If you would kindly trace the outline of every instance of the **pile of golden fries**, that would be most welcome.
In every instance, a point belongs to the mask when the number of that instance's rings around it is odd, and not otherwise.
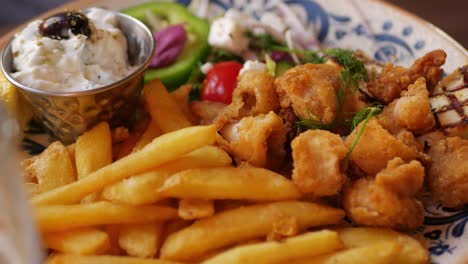
[[[113,162],[112,132],[107,123],[101,123],[80,137],[74,145],[64,146],[58,142],[52,144],[43,153],[24,162],[28,189],[37,222],[45,247],[53,250],[46,263],[87,264],[103,263],[124,264],[199,263],[213,264],[246,263],[373,263],[428,263],[427,251],[413,237],[385,229],[343,227],[344,210],[307,200],[301,194],[292,181],[272,171],[247,165],[233,166],[230,156],[217,143],[218,136],[215,126],[191,126],[190,119],[175,96],[168,93],[160,81],[156,80],[144,87],[145,105],[151,117],[146,129],[136,137],[131,136],[123,143],[125,151],[120,151],[119,159]]]

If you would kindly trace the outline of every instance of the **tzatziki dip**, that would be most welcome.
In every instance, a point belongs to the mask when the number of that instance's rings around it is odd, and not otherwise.
[[[13,62],[15,71],[12,76],[22,84],[31,88],[46,91],[63,92],[87,90],[110,84],[123,78],[129,74],[132,68],[128,61],[126,38],[119,28],[116,13],[98,8],[89,8],[85,14],[74,11],[69,11],[57,14],[44,20],[37,20],[30,23],[20,32],[16,34],[12,44]]]

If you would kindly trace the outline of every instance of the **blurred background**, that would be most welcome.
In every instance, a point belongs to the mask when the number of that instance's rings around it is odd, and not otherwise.
[[[468,30],[466,14],[466,10],[468,10],[468,0],[447,0],[443,1],[437,0],[386,0],[386,1],[406,9],[431,22],[439,27],[453,37],[466,48],[468,47]],[[0,36],[9,30],[15,27],[14,26],[31,18],[38,14],[69,1],[65,0],[1,0],[0,19]]]

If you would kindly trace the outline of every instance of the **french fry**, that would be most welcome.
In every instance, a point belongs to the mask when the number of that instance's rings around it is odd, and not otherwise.
[[[127,156],[92,173],[88,176],[75,182],[40,194],[31,199],[32,205],[59,204],[69,204],[78,202],[85,196],[89,194],[100,190],[110,184],[117,182],[130,176],[139,174],[157,167],[164,163],[174,160],[194,150],[204,146],[214,144],[217,134],[215,126],[196,126],[183,129],[158,137],[140,151]]]
[[[162,133],[156,122],[152,120],[148,125],[148,126],[143,134],[138,140],[132,151],[133,152],[139,151],[152,141],[155,138],[161,135]]]
[[[398,254],[395,256],[394,263],[403,264],[423,264],[428,263],[429,259],[427,250],[423,247],[419,241],[408,235],[397,232],[389,229],[377,228],[343,228],[338,230],[341,239],[347,248],[349,248],[366,246],[381,242],[389,242],[396,241],[400,243],[402,247]]]
[[[190,220],[203,218],[211,216],[214,214],[214,204],[213,200],[191,199],[181,199],[179,202],[178,213],[179,217],[186,220]]]
[[[28,197],[32,197],[39,194],[41,192],[41,188],[39,184],[30,182],[26,182],[24,186],[25,186],[25,190],[27,194]]]
[[[289,238],[280,242],[267,242],[237,247],[222,253],[208,260],[203,262],[203,264],[266,264],[285,263],[289,260],[293,259],[311,257],[327,253],[333,252],[341,248],[342,244],[337,233],[329,230],[320,231],[307,233],[296,237]]]
[[[120,247],[121,248],[126,251],[129,256],[140,257],[146,258],[147,257],[154,257],[157,253],[162,242],[163,228],[163,223],[159,222],[160,223],[136,224],[132,224],[124,225],[120,231],[119,237],[118,239]]]
[[[24,172],[24,182],[29,183],[29,182],[33,183],[37,183],[37,177],[34,165],[33,165],[36,159],[37,160],[39,157],[39,155],[37,155],[26,159],[21,162],[20,165]]]
[[[87,176],[91,173],[111,163],[112,163],[112,143],[111,132],[109,126],[106,122],[101,122],[93,128],[82,135],[77,140],[75,146],[75,152],[77,172],[78,179],[81,179]],[[94,193],[83,198],[82,202],[92,202],[97,201],[99,197],[99,193]]]
[[[189,106],[190,96],[190,94],[192,90],[193,85],[191,84],[185,84],[170,93],[171,96],[180,108],[186,117],[190,122],[194,124],[198,124],[199,120],[191,110]]]
[[[211,217],[199,220],[192,225],[180,231],[169,236],[161,248],[161,258],[166,259],[183,261],[198,257],[213,250],[234,244],[238,242],[267,235],[272,229],[274,223],[284,217],[295,217],[301,230],[313,226],[330,225],[339,223],[344,216],[343,210],[313,203],[296,201],[290,201],[286,202],[278,202],[266,204],[261,204],[243,207],[219,213]]]
[[[76,154],[76,144],[74,143],[67,146],[67,150],[71,161],[74,173],[74,175],[77,175]]]
[[[115,145],[114,158],[115,160],[119,160],[133,152],[133,150],[141,137],[144,133],[149,125],[149,120],[146,118],[138,121],[131,131],[126,139]]]
[[[295,217],[282,217],[280,220],[276,221],[273,225],[272,230],[267,236],[267,241],[277,241],[284,238],[285,237],[289,237],[297,235],[299,232],[299,226]]]
[[[108,234],[105,232],[97,229],[89,228],[85,228],[83,229],[79,229],[56,232],[46,233],[42,235],[43,241],[47,247],[63,253],[86,255],[99,254],[103,253],[110,248],[110,242]]]
[[[143,93],[146,106],[151,116],[153,121],[157,123],[157,125],[163,133],[166,133],[190,126],[192,125],[185,116],[176,101],[172,98],[163,84],[159,79],[156,79],[151,82],[145,85]]]
[[[139,207],[115,204],[103,201],[89,204],[67,205],[58,205],[40,206],[35,208],[35,213],[37,222],[39,229],[43,232],[59,231],[76,228],[110,224],[137,223],[144,223],[167,220],[177,217],[177,210],[173,208],[165,206],[137,206]]]
[[[236,199],[259,200],[287,200],[300,198],[301,194],[293,182],[282,176],[271,171],[261,168],[248,167],[238,168],[228,167],[230,168],[211,168],[186,170],[173,175],[165,181],[163,186],[158,191],[162,196],[169,197],[199,199]]]
[[[322,255],[289,262],[291,264],[354,264],[358,263],[361,264],[384,264],[399,263],[397,262],[392,262],[396,254],[397,254],[401,247],[398,242],[380,242],[372,245],[344,250],[336,253]]]
[[[177,264],[176,262],[166,261],[167,260],[153,259],[141,258],[118,256],[84,256],[68,254],[57,254],[49,256],[45,264]]]
[[[112,201],[136,205],[147,204],[153,203],[164,198],[157,191],[163,184],[165,180],[175,173],[187,169],[195,168],[214,167],[229,166],[232,161],[228,154],[219,148],[212,146],[206,146],[185,155],[178,159],[163,165],[153,171],[134,176],[104,188],[102,194],[103,198]]]
[[[40,186],[41,192],[44,192],[74,182],[76,177],[73,165],[71,161],[69,153],[66,147],[58,141],[57,141],[48,146],[29,167],[30,172],[32,170],[35,175]]]
[[[76,140],[75,150],[78,179],[81,179],[87,176],[91,173],[111,163],[112,163],[112,142],[110,129],[108,124],[104,122],[101,122],[93,128],[82,135]]]

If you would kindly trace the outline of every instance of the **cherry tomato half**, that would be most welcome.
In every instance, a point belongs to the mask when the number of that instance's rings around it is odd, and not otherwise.
[[[211,70],[207,74],[204,80],[202,88],[202,100],[212,101],[221,103],[230,104],[232,100],[232,94],[237,85],[237,77],[243,65],[236,61],[229,61],[215,64]]]

